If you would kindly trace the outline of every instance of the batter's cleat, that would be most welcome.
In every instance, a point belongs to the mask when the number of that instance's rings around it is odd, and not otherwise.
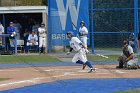
[[[83,69],[84,70],[86,66],[86,64],[84,62],[82,70]]]
[[[92,68],[93,69],[89,69],[91,70],[87,73],[92,73],[93,71],[97,71],[96,70]]]

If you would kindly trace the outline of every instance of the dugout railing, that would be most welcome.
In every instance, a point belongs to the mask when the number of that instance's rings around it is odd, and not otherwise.
[[[3,54],[5,53],[7,56],[7,54],[11,54],[10,51],[9,47],[8,49],[7,47],[10,45],[6,43],[6,39],[7,37],[9,41],[9,34],[0,34],[0,38],[2,38],[2,45],[0,45],[0,49],[2,49],[4,50],[0,50],[2,51],[0,53]],[[14,40],[15,40],[15,44],[14,47],[15,45],[14,49],[15,47],[14,52],[15,50],[14,54],[17,54],[17,41],[16,36]]]

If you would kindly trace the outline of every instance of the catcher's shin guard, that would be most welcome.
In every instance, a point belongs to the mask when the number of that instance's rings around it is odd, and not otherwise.
[[[124,65],[122,61],[120,61],[119,64],[119,68],[123,68]]]
[[[119,66],[116,67],[118,68],[123,68],[126,60],[126,57],[125,56],[121,56],[118,58]]]

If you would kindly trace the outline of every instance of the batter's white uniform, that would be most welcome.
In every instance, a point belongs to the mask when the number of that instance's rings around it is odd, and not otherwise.
[[[81,37],[80,38],[83,44],[87,47],[87,37],[88,31],[86,27],[84,26],[79,28],[79,33],[83,34],[79,36]]]
[[[85,49],[82,48],[82,42],[76,37],[72,37],[70,41],[70,47],[74,49],[73,50],[77,52],[74,57],[73,56],[72,62],[75,63],[79,60],[85,63],[87,62],[87,58],[85,52],[84,53]]]
[[[39,36],[39,47],[46,47],[46,31],[45,27],[40,27],[38,28]]]
[[[127,62],[127,66],[128,65],[132,66],[138,63],[138,60],[135,56],[134,54],[133,59],[132,59]],[[133,50],[133,49],[129,44],[127,47],[127,52],[128,50],[129,54],[134,53]]]

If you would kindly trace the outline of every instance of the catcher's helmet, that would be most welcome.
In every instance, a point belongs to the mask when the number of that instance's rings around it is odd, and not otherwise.
[[[67,36],[69,36],[73,37],[74,35],[75,34],[71,31],[69,31],[68,33],[67,31]]]
[[[81,24],[85,25],[85,23],[86,22],[82,21],[80,22],[80,26]]]
[[[125,45],[130,43],[126,40],[124,40],[123,43]]]

